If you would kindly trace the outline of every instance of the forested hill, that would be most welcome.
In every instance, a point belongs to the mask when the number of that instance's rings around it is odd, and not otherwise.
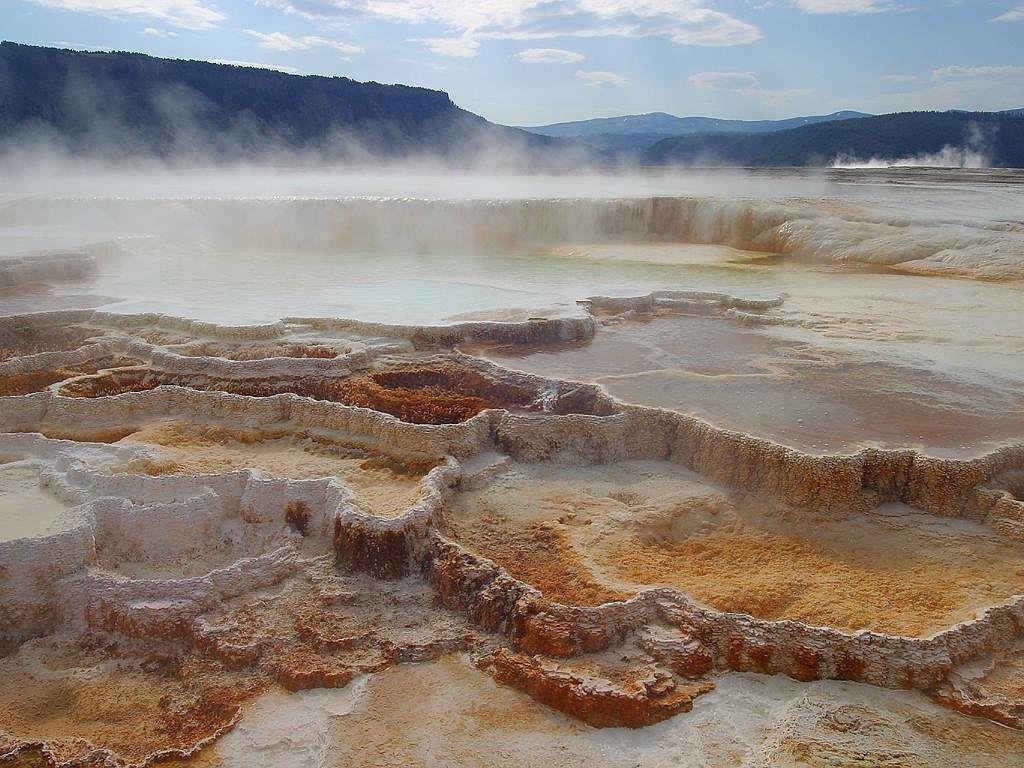
[[[993,167],[1024,168],[1024,117],[1013,113],[952,112],[907,112],[822,123],[763,134],[679,136],[657,142],[643,153],[642,161],[649,164],[680,164],[755,166],[825,166],[837,159],[870,159],[903,160],[942,154],[946,157],[980,158]]]
[[[826,115],[796,117],[780,120],[739,120],[704,117],[678,117],[665,113],[652,113],[560,123],[543,126],[523,128],[532,133],[555,137],[575,139],[591,147],[609,159],[633,160],[639,153],[663,139],[693,134],[729,133],[733,134],[771,132],[815,123],[869,116],[865,113],[842,111]]]
[[[537,134],[569,138],[585,138],[642,134],[680,135],[704,133],[755,133],[781,130],[809,124],[869,116],[865,113],[850,111],[842,111],[824,115],[795,117],[779,120],[742,120],[705,117],[678,117],[665,113],[652,113],[566,122],[534,127],[524,126],[524,129]]]
[[[8,144],[50,142],[79,155],[120,157],[143,156],[194,159],[261,159],[277,153],[284,158],[309,153],[318,158],[371,158],[428,155],[456,161],[475,162],[481,158],[524,153],[536,157],[558,151],[566,142],[491,123],[456,106],[444,92],[408,86],[358,82],[344,77],[298,76],[271,70],[194,61],[162,59],[135,53],[80,52],[0,42],[0,141]]]
[[[545,136],[494,124],[456,106],[445,92],[407,86],[359,82],[343,77],[301,76],[263,69],[195,61],[161,59],[134,53],[81,52],[0,42],[0,149],[56,148],[76,155],[107,158],[155,157],[190,162],[249,160],[268,162],[401,159],[424,156],[464,165],[574,164],[594,161],[598,157],[576,140]],[[754,166],[827,165],[836,159],[907,159],[954,150],[999,167],[1024,167],[1024,116],[1013,110],[1004,113],[918,112],[845,119],[848,115],[833,115],[829,121],[765,133],[705,134],[677,136],[637,146],[628,157],[646,164],[682,163]],[[616,161],[617,147],[606,159]]]

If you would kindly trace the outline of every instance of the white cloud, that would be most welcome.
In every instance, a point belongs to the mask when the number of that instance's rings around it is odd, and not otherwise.
[[[70,41],[55,41],[49,44],[53,47],[81,51],[110,52],[117,50],[115,47],[107,45],[99,45],[83,44]]]
[[[990,20],[997,22],[1007,22],[1024,21],[1024,5],[1019,5],[998,16]]]
[[[858,108],[878,112],[921,110],[939,110],[958,109],[992,111],[1015,108],[1024,103],[1024,66],[979,66],[967,67],[954,65],[933,70],[931,81],[926,81],[917,88],[902,92],[880,94],[861,103]]]
[[[209,62],[219,64],[235,66],[270,70],[279,71],[291,74],[295,74],[299,71],[296,68],[288,66],[267,64],[247,61],[219,59],[208,59]]]
[[[892,9],[892,4],[886,0],[793,0],[794,4],[803,11],[814,14],[857,14],[881,12]]]
[[[585,81],[585,85],[594,87],[607,85],[616,86],[625,84],[627,81],[625,77],[616,73],[605,71],[594,71],[576,70],[576,76]]]
[[[572,51],[562,49],[550,48],[533,48],[519,51],[516,55],[520,62],[531,64],[566,63],[572,63],[581,61],[585,58],[582,54]]]
[[[292,75],[297,75],[299,71],[293,67],[286,67],[283,65],[266,65],[257,61],[241,61],[231,58],[209,58],[205,59],[211,63],[222,63],[222,65],[228,65],[231,67],[250,67],[256,70],[272,70],[275,72],[283,72]]]
[[[773,90],[752,88],[736,91],[744,97],[757,100],[765,106],[777,108],[785,107],[800,99],[814,92],[810,89],[800,88]]]
[[[914,82],[917,78],[913,75],[895,73],[897,74],[890,74],[882,75],[881,79],[889,82],[898,83]]]
[[[259,47],[271,50],[286,51],[307,50],[315,46],[330,47],[347,54],[363,53],[364,49],[362,47],[328,39],[318,36],[293,37],[279,32],[264,33],[251,29],[244,29],[245,33],[259,40]]]
[[[464,36],[450,38],[418,38],[413,41],[422,43],[427,49],[436,54],[457,58],[471,58],[476,56],[480,44],[471,38]]]
[[[28,0],[46,8],[89,13],[117,20],[127,20],[139,18],[150,18],[178,28],[198,30],[209,29],[227,17],[204,0]]]
[[[700,72],[688,77],[691,84],[700,89],[733,93],[746,99],[752,99],[771,107],[784,107],[796,100],[810,94],[812,90],[799,88],[774,90],[760,88],[757,76],[751,72]]]
[[[757,87],[758,81],[755,75],[749,72],[701,72],[690,76],[689,80],[695,87],[707,90],[739,90]]]
[[[1003,66],[982,66],[966,67],[953,65],[934,70],[932,76],[934,80],[956,80],[1012,76],[1024,74],[1024,66],[1009,65]]]
[[[151,27],[146,27],[142,33],[162,38],[171,37],[176,37],[179,35],[175,32]]]
[[[353,20],[371,18],[400,23],[433,23],[441,25],[457,36],[475,40],[491,38],[526,40],[564,37],[592,37],[611,36],[632,37],[664,36],[681,45],[726,46],[748,43],[761,37],[756,27],[726,13],[703,7],[700,0],[254,0],[259,4],[313,19],[334,18]]]

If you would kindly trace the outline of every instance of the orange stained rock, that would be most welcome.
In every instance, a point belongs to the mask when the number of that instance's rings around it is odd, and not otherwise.
[[[539,702],[577,718],[594,727],[619,727],[640,728],[666,719],[678,713],[691,710],[694,698],[713,689],[715,685],[709,681],[678,683],[669,673],[644,667],[627,669],[621,675],[624,679],[607,679],[583,666],[573,667],[544,660],[540,657],[518,654],[502,648],[480,660],[481,668],[488,670],[497,681],[521,689]]]
[[[8,329],[0,333],[0,362],[16,357],[49,352],[73,350],[83,345],[92,336],[101,335],[94,331],[74,326],[64,327],[37,327],[27,324],[20,327]]]
[[[863,628],[903,635],[926,635],[946,628],[964,617],[964,606],[978,600],[982,605],[996,603],[1024,589],[1024,571],[1019,567],[993,572],[982,562],[942,551],[898,554],[845,552],[795,532],[788,534],[748,528],[733,532],[720,530],[674,543],[627,541],[597,555],[602,567],[617,578],[636,584],[673,586],[720,610],[747,613],[765,619],[790,619],[852,632]],[[996,542],[994,548],[1010,550],[1010,546]]]
[[[96,750],[110,750],[121,762],[140,762],[156,752],[187,753],[232,725],[243,704],[260,693],[267,683],[245,672],[231,672],[218,665],[193,658],[161,662],[73,649],[47,651],[41,657],[23,651],[0,662],[0,724],[0,755],[20,743],[45,742],[58,761],[80,761],[85,765],[101,764],[85,759]],[[29,749],[24,759],[28,765],[39,749]],[[53,672],[68,669],[61,675]]]
[[[504,567],[513,577],[539,589],[545,597],[560,602],[577,605],[595,605],[629,598],[629,592],[606,585],[595,579],[574,550],[561,526],[540,521],[522,530],[505,530],[494,536],[478,539],[473,542],[473,549]]]
[[[441,424],[462,422],[488,408],[530,408],[536,394],[527,388],[490,380],[469,366],[447,362],[420,366],[412,364],[393,370],[375,372],[348,378],[330,378],[311,376],[289,381],[276,378],[238,380],[230,379],[219,380],[141,369],[125,369],[70,383],[61,388],[61,394],[73,397],[102,397],[149,390],[165,384],[256,397],[264,397],[286,393],[381,411],[412,423]]]
[[[371,454],[310,435],[169,421],[151,424],[133,432],[127,440],[160,446],[159,458],[132,461],[115,468],[120,471],[157,475],[224,472],[242,468],[256,469],[269,476],[302,479],[336,476],[356,493],[356,505],[365,511],[381,517],[394,517],[404,512],[416,503],[422,494],[421,478],[438,463],[436,458],[421,455],[393,456]],[[293,516],[301,510],[292,510]]]

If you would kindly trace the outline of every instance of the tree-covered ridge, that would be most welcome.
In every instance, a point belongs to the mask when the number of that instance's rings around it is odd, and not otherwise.
[[[826,115],[802,116],[779,120],[742,120],[713,118],[700,116],[680,117],[661,112],[567,122],[524,128],[532,133],[554,137],[575,139],[592,148],[599,155],[613,161],[619,160],[627,162],[635,161],[642,152],[660,140],[694,134],[738,134],[771,132],[815,123],[869,116],[864,112],[842,111]]]
[[[963,151],[966,155],[983,157],[988,164],[997,167],[1024,168],[1024,118],[1011,112],[1003,113],[941,112],[909,112],[822,123],[764,134],[679,136],[657,142],[643,153],[643,161],[652,164],[672,163],[751,166],[825,166],[837,159],[904,159],[938,154],[948,147]]]
[[[557,146],[559,141],[492,124],[456,106],[445,92],[407,86],[358,82],[344,77],[298,76],[270,70],[197,61],[160,59],[137,53],[82,52],[5,43],[0,44],[0,137],[34,140],[45,138],[58,141],[71,151],[84,154],[244,157],[270,150],[325,153],[332,155],[402,156],[419,152],[445,156],[486,150],[488,144],[509,142],[534,150]]]
[[[816,123],[870,116],[866,113],[846,110],[824,115],[802,116],[778,120],[751,120],[723,119],[700,116],[680,117],[661,112],[565,122],[533,127],[523,126],[525,130],[544,135],[581,138],[651,134],[670,135],[674,136],[701,133],[757,133],[781,130]]]
[[[1019,109],[1000,113],[922,112],[851,118],[848,113],[795,120],[828,120],[772,132],[682,135],[666,138],[659,134],[609,136],[589,148],[571,139],[535,135],[523,130],[495,125],[456,106],[445,92],[407,86],[359,82],[343,77],[302,76],[262,69],[198,61],[160,59],[138,53],[81,52],[0,42],[0,149],[42,145],[79,155],[122,158],[142,156],[191,160],[312,160],[401,158],[425,155],[464,164],[623,162],[779,166],[827,165],[838,158],[903,159],[938,153],[949,147],[966,150],[998,167],[1024,167],[1024,117]]]

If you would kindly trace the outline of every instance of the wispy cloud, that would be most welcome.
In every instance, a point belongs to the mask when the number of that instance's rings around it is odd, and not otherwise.
[[[201,0],[26,0],[41,6],[52,9],[87,13],[117,20],[127,20],[145,18],[156,20],[173,27],[196,30],[204,30],[212,28],[227,17],[211,4]]]
[[[863,108],[875,111],[902,111],[920,109],[963,109],[998,110],[1018,107],[1024,103],[1024,65],[978,65],[972,66],[950,65],[932,70],[931,79],[922,79],[920,87],[896,93],[880,94],[863,102]]]
[[[206,59],[211,63],[243,67],[271,70],[294,74],[299,73],[296,68],[288,66],[267,64],[256,62],[222,59]]]
[[[259,4],[313,19],[338,18],[348,20],[378,19],[405,24],[435,23],[452,32],[452,38],[426,38],[421,41],[437,52],[441,49],[457,52],[445,54],[466,56],[471,49],[467,42],[455,43],[447,40],[470,40],[497,39],[536,40],[563,37],[596,37],[613,36],[633,38],[663,36],[680,45],[709,46],[728,46],[749,43],[761,37],[758,28],[727,13],[706,7],[701,0],[475,0],[316,0],[254,0]]]
[[[533,64],[572,63],[582,61],[585,57],[580,53],[563,49],[549,48],[531,48],[519,52],[515,54],[519,61],[524,63]]]
[[[143,33],[149,35],[161,38],[173,37],[177,37],[178,33],[172,31],[160,29],[153,27],[146,27],[143,31]]]
[[[999,66],[978,66],[966,67],[954,65],[933,70],[932,76],[933,80],[956,80],[1024,75],[1024,66],[1011,65]]]
[[[894,4],[886,0],[793,0],[794,5],[803,11],[814,14],[856,14],[875,13],[894,9]]]
[[[603,86],[617,86],[625,84],[627,80],[625,77],[619,74],[607,71],[595,71],[577,70],[575,75],[585,81],[585,85],[594,87]]]
[[[809,89],[799,88],[775,90],[760,88],[757,76],[751,72],[717,72],[709,71],[692,74],[688,79],[690,83],[696,87],[705,90],[734,93],[748,99],[754,99],[767,106],[782,107],[813,92]]]
[[[751,72],[709,72],[694,73],[688,79],[695,87],[706,90],[739,90],[756,87],[758,83],[757,77]]]
[[[895,74],[886,74],[881,76],[881,79],[893,83],[904,83],[916,81],[917,77],[913,75],[894,73]]]
[[[795,102],[813,93],[812,89],[803,88],[781,89],[776,90],[768,89],[752,88],[738,91],[743,97],[754,99],[767,107],[780,109],[791,105]]]
[[[117,50],[114,46],[104,45],[83,44],[70,41],[54,41],[48,45],[58,48],[68,49],[82,51],[109,52]]]
[[[478,42],[467,36],[448,38],[413,38],[411,42],[420,42],[429,50],[434,53],[455,58],[471,58],[476,56],[479,46]]]
[[[279,32],[264,33],[251,29],[244,29],[245,33],[259,40],[259,47],[266,49],[284,52],[288,51],[307,50],[313,47],[329,47],[346,54],[353,54],[365,52],[363,47],[316,36],[293,37]]]
[[[996,22],[1009,22],[1024,21],[1024,4],[1017,6],[998,16],[990,20]]]

